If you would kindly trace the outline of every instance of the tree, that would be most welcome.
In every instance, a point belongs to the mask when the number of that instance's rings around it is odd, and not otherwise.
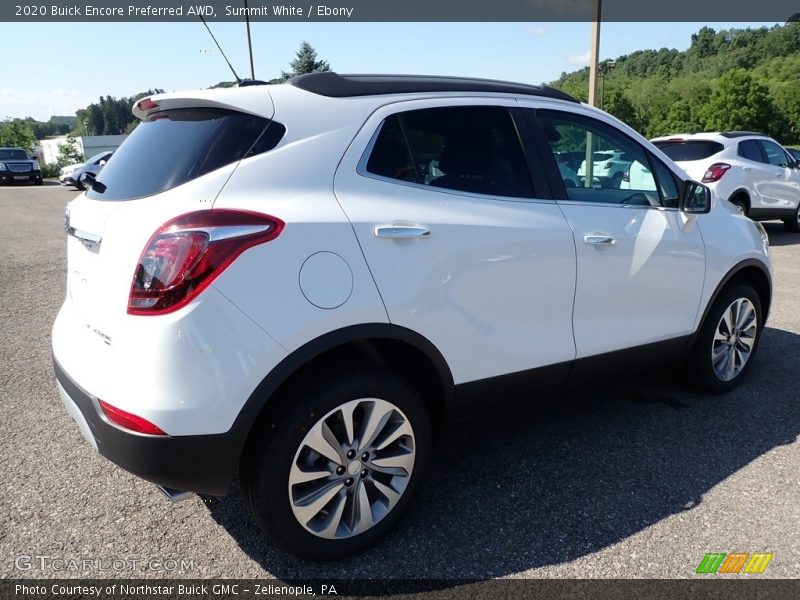
[[[311,45],[307,41],[303,41],[300,48],[296,54],[296,58],[290,62],[291,72],[282,72],[282,80],[284,81],[298,75],[316,72],[325,72],[331,70],[330,64],[324,60],[317,60],[317,53]]]
[[[767,88],[756,80],[745,69],[737,69],[725,74],[716,81],[708,102],[701,113],[705,120],[705,129],[718,131],[739,130],[769,131],[773,121],[774,104]]]
[[[83,155],[80,150],[76,138],[72,134],[68,134],[64,143],[58,145],[57,165],[60,167],[70,164],[81,163],[84,159]]]
[[[8,119],[0,124],[0,146],[20,147],[29,152],[32,152],[36,139],[27,123],[19,119]]]

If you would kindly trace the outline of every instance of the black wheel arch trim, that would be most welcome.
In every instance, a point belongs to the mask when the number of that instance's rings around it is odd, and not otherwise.
[[[697,337],[711,309],[721,292],[730,282],[735,277],[745,269],[753,267],[758,268],[767,280],[769,295],[767,306],[762,306],[762,329],[765,325],[771,304],[772,296],[772,278],[769,269],[763,261],[753,258],[742,261],[733,266],[726,274],[718,284],[715,289],[705,307],[697,328],[691,339],[693,340]]]
[[[443,394],[442,398],[445,418],[455,410],[456,403],[453,376],[445,359],[433,343],[419,333],[404,327],[387,323],[372,323],[348,326],[325,334],[306,343],[293,351],[271,370],[256,388],[245,403],[229,431],[235,438],[238,444],[237,455],[241,455],[251,431],[262,411],[280,388],[300,369],[314,359],[333,349],[350,343],[374,340],[388,340],[406,343],[418,350],[430,361],[439,377]]]

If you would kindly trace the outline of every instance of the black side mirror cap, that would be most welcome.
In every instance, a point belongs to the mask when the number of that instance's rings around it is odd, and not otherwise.
[[[101,194],[105,191],[106,187],[104,184],[96,180],[95,176],[91,174],[87,173],[83,173],[79,179],[82,184],[87,188]]]
[[[710,212],[712,199],[711,194],[711,190],[706,186],[700,183],[693,181],[686,181],[681,195],[679,208],[683,212],[691,214],[705,214]]]

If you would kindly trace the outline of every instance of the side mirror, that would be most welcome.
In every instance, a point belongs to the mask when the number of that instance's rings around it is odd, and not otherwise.
[[[80,182],[87,188],[101,194],[105,191],[106,187],[104,184],[96,180],[95,176],[89,173],[82,173],[79,178]]]
[[[710,212],[711,206],[711,192],[708,187],[700,183],[693,181],[687,181],[684,186],[683,192],[681,195],[679,208],[682,212],[694,214],[704,214]]]

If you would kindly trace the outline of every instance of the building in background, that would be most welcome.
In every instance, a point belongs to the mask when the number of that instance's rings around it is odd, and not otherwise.
[[[97,154],[103,152],[116,150],[128,136],[126,135],[101,135],[97,136],[76,136],[75,138],[79,148],[83,154],[85,159]],[[66,143],[67,135],[51,137],[38,141],[37,154],[45,164],[55,164],[58,160],[58,146]]]

